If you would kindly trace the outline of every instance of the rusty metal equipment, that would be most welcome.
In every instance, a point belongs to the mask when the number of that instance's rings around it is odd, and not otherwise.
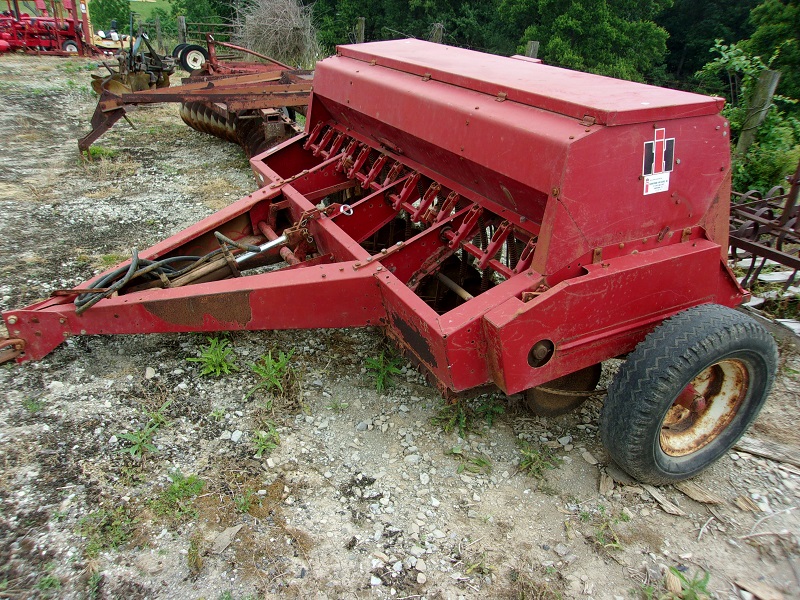
[[[142,87],[132,90],[120,85],[113,77],[104,79],[101,85],[99,102],[91,121],[93,130],[79,141],[79,150],[84,151],[135,106],[167,102],[181,102],[180,117],[194,129],[240,144],[249,156],[253,156],[297,133],[294,118],[294,112],[304,112],[312,88],[313,72],[293,69],[278,61],[232,44],[215,41],[212,35],[208,35],[208,60],[184,82],[182,86],[166,89],[169,84],[168,76],[164,84],[152,83],[149,89]],[[218,55],[217,45],[252,55],[262,62],[222,60]],[[174,58],[161,56],[164,62],[174,69]],[[151,71],[144,71],[148,83],[154,78]]]
[[[110,74],[103,77],[96,75],[92,75],[92,87],[99,96],[105,89],[117,95],[144,90],[158,89],[170,86],[170,76],[174,73],[176,65],[173,57],[160,55],[151,45],[146,32],[141,32],[135,40],[131,37],[129,47],[118,52],[116,56],[118,63],[116,70],[104,63]]]
[[[226,208],[88,282],[26,308],[2,313],[11,337],[3,342],[7,355],[22,361],[40,359],[72,335],[381,326],[446,396],[499,387],[506,394],[522,394],[533,409],[556,414],[594,390],[602,360],[626,356],[608,391],[601,419],[601,436],[612,459],[644,482],[662,483],[692,476],[727,451],[755,417],[770,390],[778,357],[773,339],[749,317],[733,310],[746,295],[727,266],[730,160],[727,122],[719,115],[723,100],[545,66],[524,57],[505,58],[414,40],[399,40],[339,47],[336,55],[318,63],[304,133],[250,159],[261,188]]]
[[[794,176],[790,178],[790,189],[788,193],[780,186],[770,190],[764,195],[757,191],[750,191],[746,193],[734,193],[734,203],[731,210],[730,256],[732,261],[746,260],[749,264],[742,282],[743,287],[748,288],[753,284],[769,261],[774,261],[795,271],[784,284],[784,290],[797,281],[800,268],[800,206],[797,201],[800,190],[800,162]]]

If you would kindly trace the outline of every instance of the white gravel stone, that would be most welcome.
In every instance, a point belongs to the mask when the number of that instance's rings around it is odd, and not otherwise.
[[[232,433],[230,438],[233,443],[237,443],[241,440],[243,433],[242,431],[237,429]]]

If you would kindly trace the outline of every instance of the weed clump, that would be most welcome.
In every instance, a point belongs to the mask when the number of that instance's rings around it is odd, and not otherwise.
[[[102,550],[116,549],[128,543],[133,536],[138,522],[131,514],[129,508],[125,505],[103,507],[82,518],[78,524],[77,533],[86,538],[85,555],[90,558],[95,558]]]
[[[235,363],[236,357],[228,339],[212,338],[207,338],[209,343],[201,348],[201,352],[199,357],[192,357],[185,359],[189,362],[199,363],[201,366],[200,376],[205,376],[210,375],[215,377],[219,377],[230,374],[239,370]]]
[[[151,507],[156,514],[178,522],[197,517],[197,512],[191,504],[195,497],[201,493],[206,483],[195,475],[184,476],[180,471],[176,471],[170,475],[171,484],[165,488],[157,498],[150,503]]]
[[[366,363],[367,370],[373,374],[375,378],[375,384],[377,392],[381,393],[387,389],[394,386],[394,382],[393,375],[397,375],[401,374],[400,363],[400,358],[385,350],[382,350],[380,355],[376,358],[367,358]]]

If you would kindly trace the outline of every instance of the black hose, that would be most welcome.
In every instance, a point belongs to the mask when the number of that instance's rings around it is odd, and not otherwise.
[[[212,251],[203,256],[180,256],[170,257],[155,261],[139,258],[137,248],[132,248],[132,256],[130,265],[116,269],[91,282],[88,288],[75,299],[76,314],[80,314],[101,300],[109,297],[118,292],[134,279],[141,278],[152,280],[162,275],[170,279],[174,279],[188,273],[219,255],[224,251],[220,248]],[[232,247],[252,252],[260,252],[260,247],[236,242],[219,232],[215,232],[215,237],[222,243]],[[173,268],[172,263],[192,263],[180,269]]]

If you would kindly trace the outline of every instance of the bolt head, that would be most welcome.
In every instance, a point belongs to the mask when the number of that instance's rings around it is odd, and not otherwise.
[[[15,316],[10,316],[9,318],[8,316],[7,322],[12,325],[16,324],[18,320],[19,319]]]

